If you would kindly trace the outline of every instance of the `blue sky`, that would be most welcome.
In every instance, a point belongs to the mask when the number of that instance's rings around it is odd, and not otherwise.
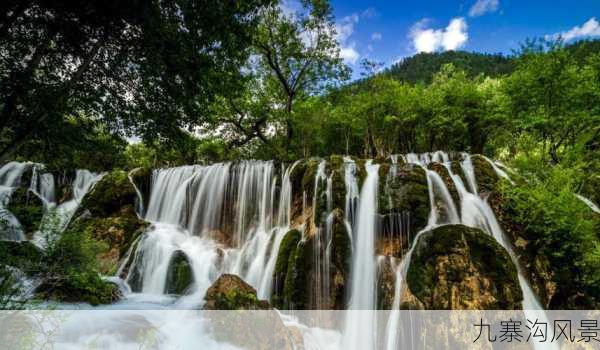
[[[388,65],[404,57],[410,56],[420,51],[441,51],[453,49],[493,53],[499,52],[508,54],[527,38],[550,36],[560,34],[572,40],[588,37],[600,37],[600,0],[549,0],[545,1],[491,0],[468,0],[446,1],[419,0],[387,1],[331,0],[335,14],[343,56],[348,64],[357,71],[361,59],[366,58],[382,62]]]

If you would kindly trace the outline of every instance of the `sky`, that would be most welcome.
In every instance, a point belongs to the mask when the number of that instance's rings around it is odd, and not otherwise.
[[[334,12],[342,56],[357,75],[360,68],[359,62],[365,58],[383,63],[387,66],[418,52],[426,52],[456,50],[509,54],[528,38],[545,37],[549,38],[561,35],[569,41],[593,37],[600,38],[600,0],[534,0],[530,1],[518,0],[378,0],[331,0]]]

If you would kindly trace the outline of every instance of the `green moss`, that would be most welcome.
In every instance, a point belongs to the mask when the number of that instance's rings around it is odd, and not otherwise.
[[[380,167],[380,173],[385,176],[379,183],[378,203],[379,207],[379,213],[384,216],[392,214],[396,214],[405,212],[410,214],[410,228],[413,235],[426,226],[430,212],[429,201],[429,194],[425,172],[422,168],[411,165],[404,165],[399,167],[395,176],[390,176],[389,167],[382,165],[383,171]]]
[[[484,306],[490,309],[518,309],[523,296],[519,285],[516,268],[507,252],[493,238],[480,230],[460,225],[449,225],[439,227],[421,235],[412,255],[407,278],[407,282],[411,292],[422,302],[430,308],[439,308],[439,304],[434,301],[436,294],[439,298],[439,279],[443,278],[452,283],[460,283],[469,275],[476,273],[482,278],[489,279],[492,284],[489,288],[493,291],[495,301]],[[458,265],[444,266],[443,277],[438,270],[438,258],[452,259],[456,255],[465,256],[475,268],[477,272],[467,270],[468,266]],[[462,288],[462,293],[469,290]]]
[[[92,305],[109,304],[119,299],[120,295],[118,288],[115,284],[102,280],[96,272],[90,271],[78,271],[70,270],[68,274],[68,278],[62,279],[46,279],[42,285],[37,290],[37,297],[46,300],[52,300],[62,302],[71,302],[76,303],[81,302],[88,303]]]
[[[280,245],[273,276],[273,294],[271,299],[274,306],[278,308],[282,308],[284,304],[284,286],[288,269],[288,264],[290,257],[294,252],[301,238],[301,233],[297,230],[294,229],[287,232],[283,238]]]
[[[286,309],[294,309],[298,310],[305,309],[308,304],[308,274],[311,269],[311,260],[310,256],[311,252],[311,244],[306,241],[300,241],[293,253],[289,256],[288,267],[284,287],[284,303],[283,307]]]
[[[258,299],[255,290],[249,285],[236,275],[226,274],[222,274],[207,291],[204,298],[206,302],[203,309],[212,310],[269,310],[271,308],[268,302]]]
[[[105,175],[83,199],[80,210],[89,210],[93,216],[105,217],[119,211],[125,205],[129,204],[133,205],[137,197],[135,189],[128,177],[128,173],[119,169]]]
[[[169,262],[169,267],[167,273],[167,280],[165,290],[166,294],[172,294],[183,295],[194,282],[193,271],[186,255],[180,251],[176,251]]]
[[[350,273],[350,268],[352,256],[352,245],[344,220],[343,213],[340,209],[336,209],[333,214],[334,216],[334,220],[332,226],[332,255],[333,263],[342,273],[346,277],[348,277]]]
[[[473,165],[475,177],[478,187],[478,192],[491,192],[495,190],[499,178],[491,164],[484,158],[479,155],[472,155],[471,160]]]

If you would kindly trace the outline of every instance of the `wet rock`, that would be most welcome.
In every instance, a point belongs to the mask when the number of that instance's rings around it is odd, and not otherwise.
[[[312,270],[312,242],[301,240],[289,256],[288,267],[284,284],[283,301],[283,309],[292,309],[299,310],[306,309],[309,303],[310,279],[310,274]]]
[[[143,208],[148,208],[149,201],[150,199],[153,171],[151,168],[136,168],[129,173],[131,179],[135,184],[141,193],[143,202]]]
[[[392,308],[395,294],[396,272],[396,263],[394,258],[382,256],[378,256],[377,286],[377,301],[378,303],[377,308],[380,310],[391,310]]]
[[[92,305],[109,304],[119,300],[123,296],[116,284],[101,279],[97,274],[91,273],[84,273],[75,278],[64,278],[61,276],[54,276],[44,279],[42,283],[35,289],[36,297],[43,300],[51,300],[59,302],[78,303],[88,303]]]
[[[421,236],[413,252],[407,280],[411,293],[428,309],[474,309],[485,310],[504,309],[508,310],[521,308],[522,294],[517,277],[517,271],[508,254],[493,238],[480,230],[460,225],[449,225],[440,227],[425,233]]]
[[[92,216],[88,211],[88,215],[82,215],[69,226],[68,230],[71,230],[88,233],[95,240],[104,243],[104,248],[98,256],[100,264],[100,272],[104,274],[111,274],[115,273],[120,261],[122,260],[132,244],[145,230],[148,225],[146,222],[138,218],[136,213],[132,204],[126,204],[118,212],[114,212],[111,216],[103,217]]]
[[[288,269],[288,264],[290,257],[295,251],[298,244],[301,238],[301,234],[300,231],[294,229],[287,232],[281,241],[276,262],[273,278],[273,291],[272,300],[275,307],[279,308],[283,308],[284,304],[284,286]]]
[[[298,348],[303,344],[298,344],[299,336],[297,330],[287,328],[276,311],[272,309],[267,301],[258,300],[255,290],[241,279],[234,275],[225,274],[220,276],[206,292],[203,316],[207,319],[211,334],[216,340],[229,343],[245,349],[260,350],[265,349],[282,349],[289,350]],[[216,310],[236,310],[236,312],[220,312]]]
[[[330,300],[332,299],[331,308],[339,310],[345,308],[346,304],[346,290],[349,285],[349,281],[351,272],[350,269],[352,257],[352,242],[344,220],[344,212],[340,209],[334,209],[332,213],[332,224],[331,265],[333,269],[331,278],[332,284]]]
[[[407,225],[412,236],[426,226],[430,211],[428,186],[425,172],[422,168],[408,164],[398,166],[395,173],[391,172],[390,164],[383,164],[380,168],[380,175],[378,200],[379,212],[382,216],[382,221],[385,225],[386,220],[391,222],[393,216],[404,215],[408,221]],[[398,229],[393,232],[389,232],[390,236],[400,238],[402,233]]]
[[[186,255],[181,251],[176,251],[171,258],[167,274],[165,293],[172,294],[182,295],[186,293],[194,282],[193,272],[189,261]]]
[[[258,299],[255,289],[244,281],[238,276],[230,274],[223,274],[215,281],[207,291],[204,297],[205,302],[204,310],[270,310],[271,307],[268,301]]]
[[[478,190],[480,194],[482,193],[484,194],[493,192],[496,188],[499,178],[491,164],[481,155],[472,155],[471,159],[473,166],[476,181],[477,181]]]
[[[105,175],[84,198],[81,204],[80,211],[88,210],[92,216],[99,217],[107,217],[115,213],[120,211],[123,206],[128,205],[134,205],[137,197],[135,189],[128,177],[127,171],[119,170],[115,170]]]

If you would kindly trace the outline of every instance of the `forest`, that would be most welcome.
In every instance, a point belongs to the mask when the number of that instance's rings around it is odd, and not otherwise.
[[[0,6],[0,164],[43,164],[43,172],[72,181],[82,169],[106,176],[88,182],[89,196],[56,185],[55,203],[72,197],[82,206],[61,227],[62,236],[39,252],[37,248],[0,244],[0,308],[26,308],[26,303],[13,300],[21,288],[8,264],[45,277],[34,299],[103,304],[114,302],[118,293],[100,277],[118,272],[116,262],[125,262],[130,288],[135,291],[135,263],[129,262],[128,249],[148,249],[151,239],[134,240],[140,232],[164,234],[160,225],[144,231],[157,222],[183,220],[188,231],[209,232],[213,240],[239,249],[250,238],[244,229],[253,216],[222,219],[242,206],[238,200],[229,208],[222,194],[231,190],[216,180],[228,172],[269,189],[272,183],[248,169],[290,182],[291,212],[286,228],[303,219],[312,197],[312,225],[277,235],[278,253],[291,255],[272,263],[268,280],[246,281],[277,308],[342,309],[351,287],[350,266],[365,263],[342,255],[361,251],[356,242],[337,242],[336,219],[354,223],[348,211],[356,215],[360,227],[364,205],[343,204],[351,191],[341,167],[356,159],[356,176],[361,200],[375,171],[386,188],[375,193],[382,219],[374,248],[382,256],[406,257],[413,236],[425,228],[430,211],[428,196],[418,197],[410,188],[401,195],[417,197],[400,210],[410,211],[410,235],[386,242],[381,233],[394,227],[383,211],[401,207],[396,203],[387,209],[379,192],[405,187],[385,180],[396,162],[394,155],[429,154],[432,159],[414,161],[418,166],[396,170],[425,191],[440,174],[459,212],[466,196],[457,181],[489,203],[517,253],[543,309],[596,309],[600,307],[600,144],[600,40],[565,42],[561,39],[533,38],[524,42],[509,55],[454,51],[415,54],[392,65],[366,59],[361,61],[358,80],[341,57],[333,9],[327,0],[305,0],[297,13],[286,13],[275,0],[217,1],[200,0],[134,1],[127,6],[116,0],[94,2],[31,0],[6,0]],[[319,226],[332,221],[332,272],[291,271],[310,254],[300,249]],[[3,203],[19,220],[26,234],[43,231],[46,206],[33,207],[29,195],[16,189]],[[178,190],[187,187],[210,202],[224,200],[221,213],[187,195],[202,222],[189,217],[192,206],[170,216],[163,211]],[[303,281],[319,278],[319,273],[333,276],[322,292],[301,293]],[[205,182],[178,182],[175,172],[184,178],[194,164],[213,177]],[[257,297],[237,293],[235,301],[218,299],[216,308],[238,308],[240,303],[254,303]],[[468,225],[464,216],[453,222],[447,198],[437,199],[439,213],[451,223]],[[521,299],[503,295],[510,303],[476,304],[475,308],[516,308]],[[416,272],[408,270],[408,284],[418,298],[432,286],[411,284]],[[174,253],[178,274],[196,263]],[[437,309],[451,307],[422,297],[418,308]],[[392,308],[393,286],[391,296],[378,298],[375,308]],[[320,202],[327,178],[333,178],[326,205]],[[467,165],[472,161],[478,186],[471,185]],[[174,283],[166,294],[180,294],[186,288]],[[483,246],[476,233],[464,232],[464,236]],[[267,209],[284,216],[282,202]],[[271,192],[284,199],[284,182]],[[337,268],[346,287],[335,288]],[[263,201],[255,194],[244,197],[244,201]],[[435,168],[434,162],[446,163],[448,170]],[[153,206],[159,193],[167,199]],[[9,207],[21,199],[28,205]],[[411,259],[425,259],[415,252]],[[8,176],[0,171],[0,183]],[[322,166],[314,159],[326,159]]]

